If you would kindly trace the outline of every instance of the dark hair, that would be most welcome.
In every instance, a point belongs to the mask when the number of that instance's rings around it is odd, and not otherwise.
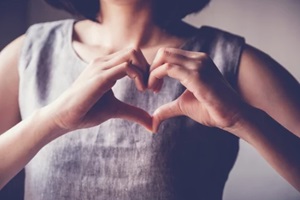
[[[154,20],[160,25],[164,26],[169,23],[180,20],[184,17],[189,14],[198,12],[202,10],[211,0],[154,0],[154,5],[153,9],[154,13]],[[84,17],[95,21],[99,11],[100,7],[99,0],[44,0],[49,4],[56,8],[65,10],[72,14],[72,15]]]

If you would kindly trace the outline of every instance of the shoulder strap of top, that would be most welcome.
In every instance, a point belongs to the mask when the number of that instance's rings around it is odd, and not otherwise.
[[[47,57],[48,55],[53,53],[57,49],[62,48],[60,47],[68,42],[67,38],[69,38],[70,30],[69,31],[70,24],[74,23],[73,19],[68,20],[63,20],[52,22],[41,23],[30,26],[26,32],[26,37],[25,41],[23,45],[20,59],[19,70],[21,72],[26,69],[31,61],[35,62],[39,62],[41,61],[36,59],[39,59],[45,60],[45,56]]]
[[[186,44],[183,48],[188,50],[206,52],[212,59],[228,82],[236,89],[237,76],[240,59],[245,43],[244,38],[218,29],[206,26],[202,26],[198,31],[197,35]],[[67,45],[70,32],[70,24],[74,24],[74,20],[63,20],[54,22],[42,23],[31,26],[26,33],[26,39],[22,50],[19,67],[20,72],[26,69],[31,61],[41,64],[46,61],[48,56],[53,57],[49,55],[55,53],[55,49],[62,47],[63,45]]]
[[[71,41],[71,32],[70,28],[74,21],[75,20],[61,20],[61,21],[42,23],[31,26],[27,31],[20,58],[18,68],[20,80],[19,92],[19,96],[22,96],[25,91],[34,94],[39,94],[38,100],[41,105],[45,105],[47,97],[50,95],[49,83],[53,82],[53,76],[54,74],[62,71],[62,63],[70,60],[67,55],[69,47],[68,45]],[[22,104],[21,99],[18,103]]]
[[[240,60],[245,43],[245,39],[241,37],[218,29],[206,26],[202,26],[198,31],[197,36],[192,39],[187,45],[189,50],[205,52],[210,56],[218,68],[225,78],[231,85],[232,87],[236,88],[238,71]]]

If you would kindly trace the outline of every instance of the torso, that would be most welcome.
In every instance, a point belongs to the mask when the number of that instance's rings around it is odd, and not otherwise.
[[[178,117],[164,121],[158,134],[153,136],[136,124],[121,119],[113,119],[93,128],[80,130],[64,135],[43,148],[26,167],[25,200],[46,199],[114,199],[129,200],[136,199],[150,200],[155,199],[159,200],[208,199],[221,200],[223,188],[238,151],[238,140],[230,134],[220,130],[206,127],[186,117]],[[50,103],[67,89],[76,79],[92,57],[84,56],[94,52],[90,46],[72,39],[74,21],[64,21],[37,25],[29,30],[20,63],[20,109],[23,120],[35,110]],[[234,81],[234,73],[242,42],[239,38],[211,29],[201,29],[200,34],[210,32],[208,39],[194,38],[188,41],[182,48],[195,51],[203,50],[209,52],[226,78]],[[150,92],[142,93],[138,92],[131,80],[125,77],[117,82],[113,89],[115,96],[123,101],[139,107],[151,113],[158,107],[177,98],[185,89],[177,80],[166,78],[161,92],[157,95]],[[95,56],[101,53],[106,54],[105,50],[100,48]],[[226,48],[226,52],[220,52],[221,48]],[[225,47],[219,46],[218,40]],[[210,37],[218,38],[210,41]],[[80,47],[76,46],[77,41]]]

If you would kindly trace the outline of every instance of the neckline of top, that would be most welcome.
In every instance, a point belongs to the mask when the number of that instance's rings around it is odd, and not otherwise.
[[[67,43],[69,50],[70,51],[72,55],[71,56],[73,57],[84,66],[88,65],[90,63],[88,63],[81,58],[76,51],[73,46],[73,42],[74,26],[77,21],[79,20],[71,19],[68,24],[66,28],[67,28]],[[195,40],[199,34],[199,33],[202,28],[203,27],[199,27],[197,32],[198,33],[194,34],[183,42],[178,48],[179,49],[185,49],[191,42],[195,41]]]

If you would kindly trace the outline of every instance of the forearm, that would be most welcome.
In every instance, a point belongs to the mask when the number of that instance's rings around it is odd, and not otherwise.
[[[300,191],[300,142],[299,138],[290,132],[286,129],[264,112],[260,110],[253,108],[249,108],[245,113],[240,121],[236,125],[226,130],[232,133],[243,139],[253,146],[267,161],[272,167],[288,181],[298,190]]]
[[[32,159],[41,148],[63,133],[62,130],[57,129],[54,125],[53,126],[47,116],[47,112],[43,110],[39,110],[26,119],[22,121],[1,135],[0,136],[0,189],[14,176]]]

